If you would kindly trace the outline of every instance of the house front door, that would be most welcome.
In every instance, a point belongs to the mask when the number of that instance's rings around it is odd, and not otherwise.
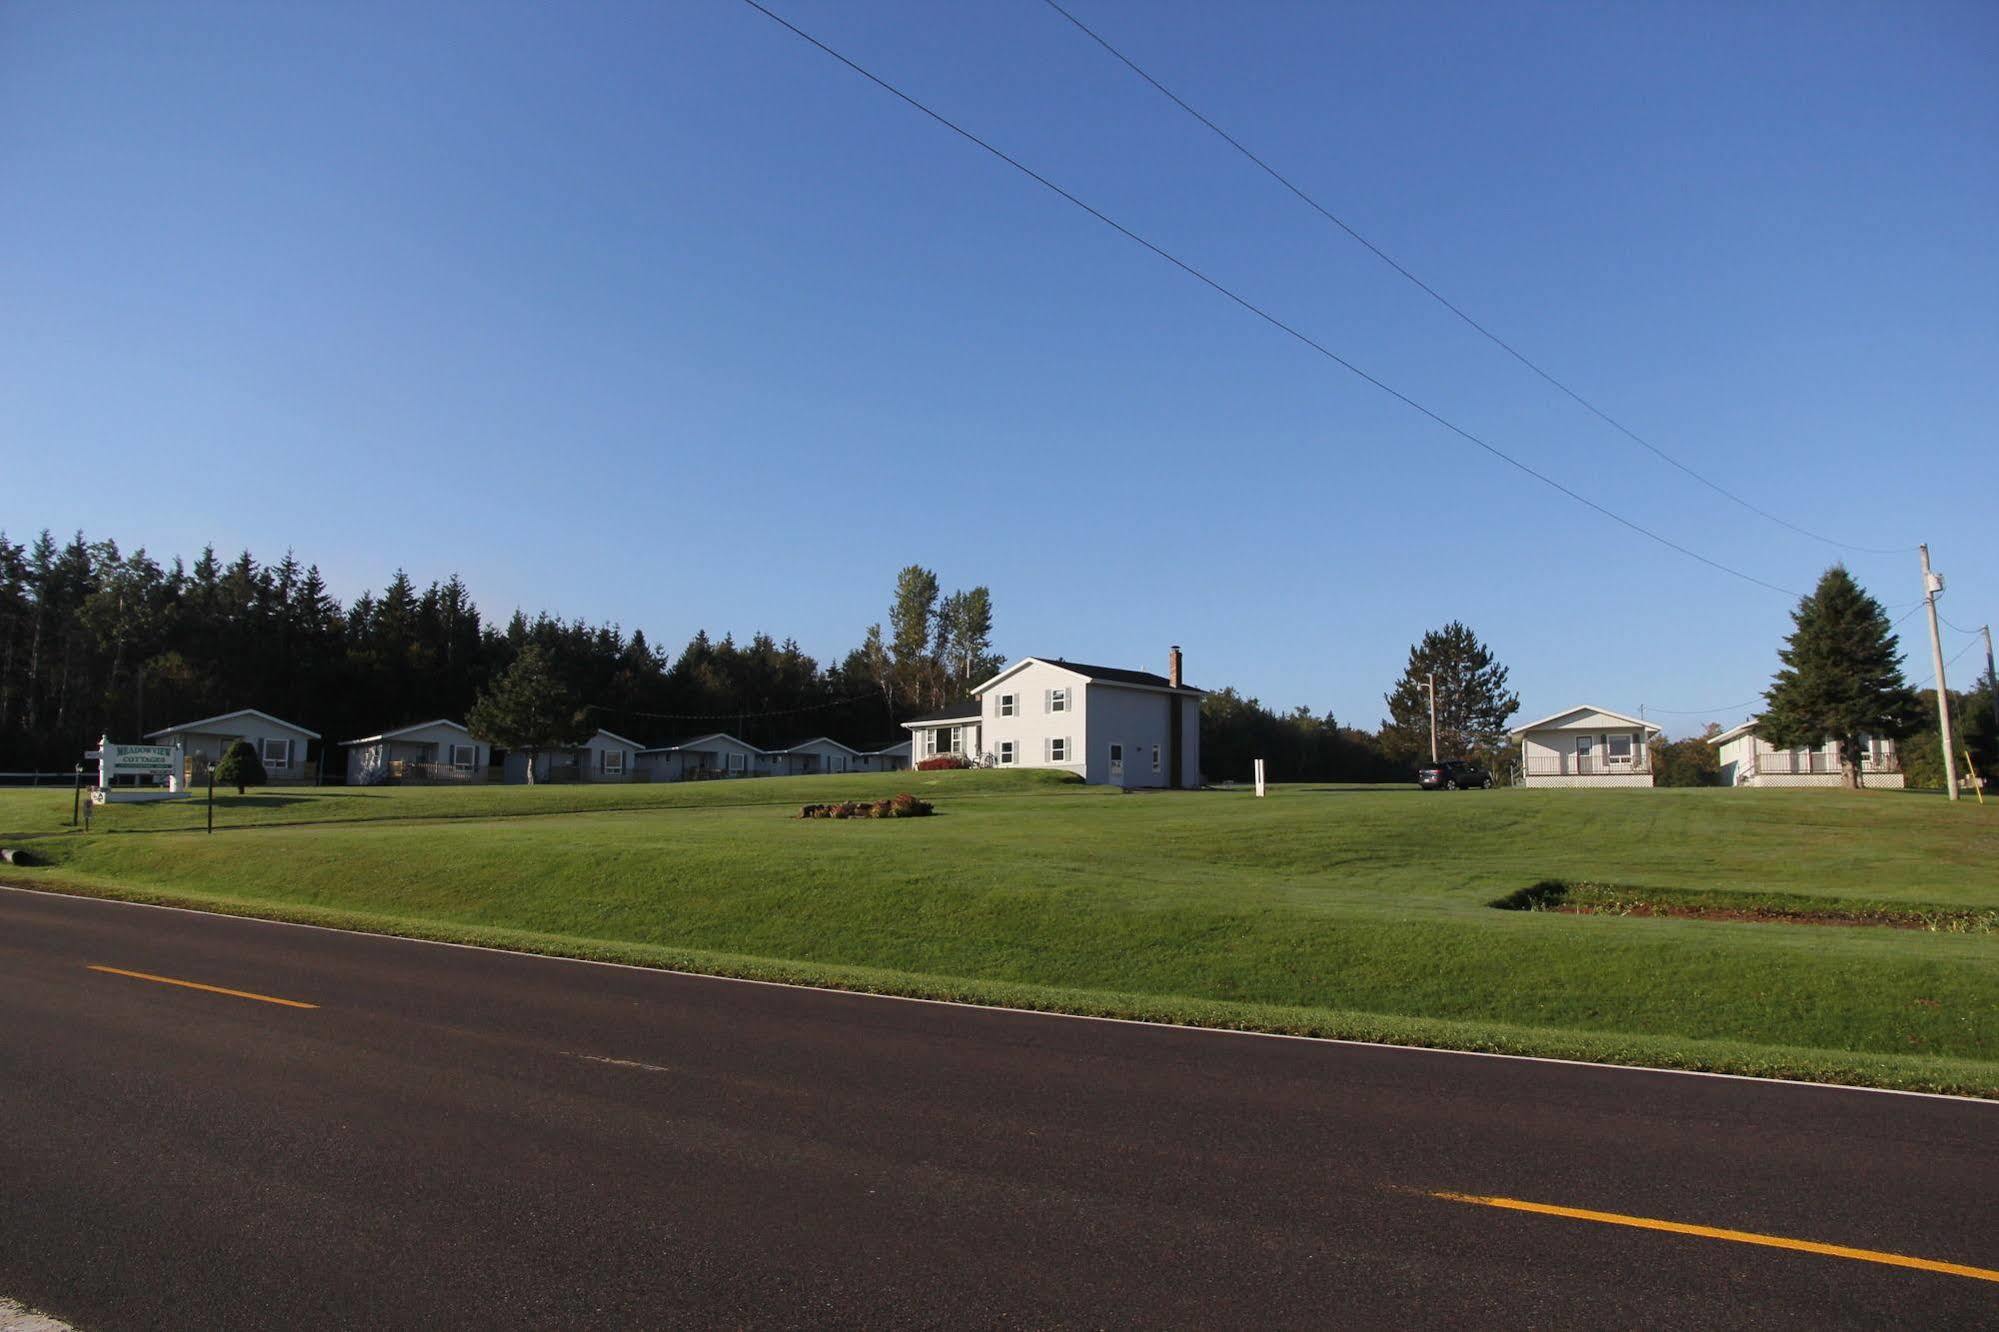
[[[1595,772],[1594,745],[1595,736],[1579,734],[1576,738],[1576,771],[1580,774],[1589,774]]]
[[[1113,784],[1122,785],[1124,776],[1124,749],[1122,745],[1117,743],[1111,743],[1109,747],[1109,758],[1110,780]]]

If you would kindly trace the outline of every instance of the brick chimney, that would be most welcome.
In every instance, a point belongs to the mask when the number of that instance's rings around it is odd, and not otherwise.
[[[1182,670],[1182,651],[1180,645],[1171,645],[1169,653],[1169,669],[1168,676],[1170,685],[1176,689],[1183,687]]]

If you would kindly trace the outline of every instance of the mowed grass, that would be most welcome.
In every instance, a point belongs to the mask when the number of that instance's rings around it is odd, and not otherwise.
[[[1054,1008],[1366,1038],[1999,1094],[1999,934],[1505,912],[1488,903],[1548,878],[1680,891],[1777,892],[1825,899],[1999,908],[1999,811],[1903,793],[1690,791],[1437,793],[1316,787],[1124,796],[1031,773],[964,773],[772,780],[662,787],[262,792],[219,812],[217,836],[202,836],[198,806],[111,808],[88,836],[60,831],[68,793],[0,792],[0,826],[28,830],[53,867],[12,873],[13,881],[707,970]],[[904,821],[798,821],[796,804],[904,789],[937,801],[939,817]]]

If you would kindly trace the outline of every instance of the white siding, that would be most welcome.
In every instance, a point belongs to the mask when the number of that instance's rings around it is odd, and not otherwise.
[[[908,765],[912,767],[927,759],[957,753],[976,761],[983,753],[990,751],[991,745],[982,746],[982,726],[977,716],[911,726],[911,750]],[[948,734],[955,729],[958,733],[955,745]]]
[[[196,730],[174,728],[158,733],[151,743],[170,745],[180,743],[184,746],[190,773],[197,767],[213,767],[236,739],[248,740],[263,761],[272,785],[312,780],[317,766],[310,761],[310,739],[300,728],[248,716],[241,718],[212,721]],[[266,754],[266,741],[288,742],[290,758],[288,766],[281,768]]]
[[[1522,778],[1526,786],[1592,787],[1596,786],[1647,787],[1654,785],[1644,731],[1615,720],[1606,725],[1585,727],[1582,722],[1602,714],[1584,713],[1557,726],[1527,731],[1521,738]],[[1608,762],[1612,738],[1620,739],[1630,744],[1630,766]],[[1578,737],[1587,737],[1590,744],[1590,772],[1583,772],[1578,751]]]
[[[1839,744],[1830,741],[1813,749],[1795,752],[1773,746],[1753,731],[1733,738],[1717,748],[1723,785],[1774,788],[1821,788],[1843,786]],[[1882,789],[1902,789],[1905,783],[1893,740],[1882,740],[1882,762],[1877,766],[1871,754],[1863,757],[1861,773],[1862,785]]]
[[[389,778],[389,764],[396,762],[450,765],[454,746],[472,749],[472,760],[468,773],[469,780],[484,780],[490,757],[490,746],[474,738],[463,728],[442,721],[417,727],[365,745],[347,746],[347,779],[350,784],[363,785],[379,783]]]
[[[751,777],[761,775],[765,770],[760,764],[762,752],[749,745],[725,736],[699,738],[676,750],[641,752],[635,762],[644,767],[653,781],[671,781],[684,780],[704,772],[713,773],[725,778]]]
[[[1015,767],[1052,768],[1074,772],[1092,781],[1087,771],[1088,711],[1091,704],[1087,680],[1073,672],[1039,662],[1032,662],[987,690],[980,696],[983,751],[998,755],[1002,741],[1015,744]],[[1049,759],[1049,741],[1056,739],[1066,741],[1068,753],[1062,762]],[[1060,712],[1050,711],[1050,694],[1056,690],[1066,691],[1066,708]],[[1010,695],[1017,700],[1013,717],[1000,716],[1000,698]]]

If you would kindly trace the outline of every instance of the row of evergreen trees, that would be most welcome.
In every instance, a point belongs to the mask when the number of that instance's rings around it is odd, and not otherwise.
[[[759,745],[821,733],[858,745],[901,739],[900,721],[929,707],[970,651],[977,669],[990,664],[990,595],[982,588],[940,600],[927,570],[931,596],[898,597],[896,609],[907,630],[890,649],[877,625],[842,661],[822,665],[790,640],[759,633],[744,643],[699,632],[676,654],[663,653],[640,631],[516,612],[503,624],[488,622],[458,577],[420,588],[401,571],[381,593],[364,593],[346,607],[330,594],[319,571],[290,555],[266,566],[245,552],[226,565],[209,548],[189,567],[78,534],[65,546],[45,532],[25,546],[0,535],[0,771],[64,771],[103,734],[129,741],[167,725],[254,705],[338,741],[417,721],[464,717],[476,697],[532,643],[539,646],[571,694],[589,705],[591,722],[647,743],[702,730],[727,729]]]

